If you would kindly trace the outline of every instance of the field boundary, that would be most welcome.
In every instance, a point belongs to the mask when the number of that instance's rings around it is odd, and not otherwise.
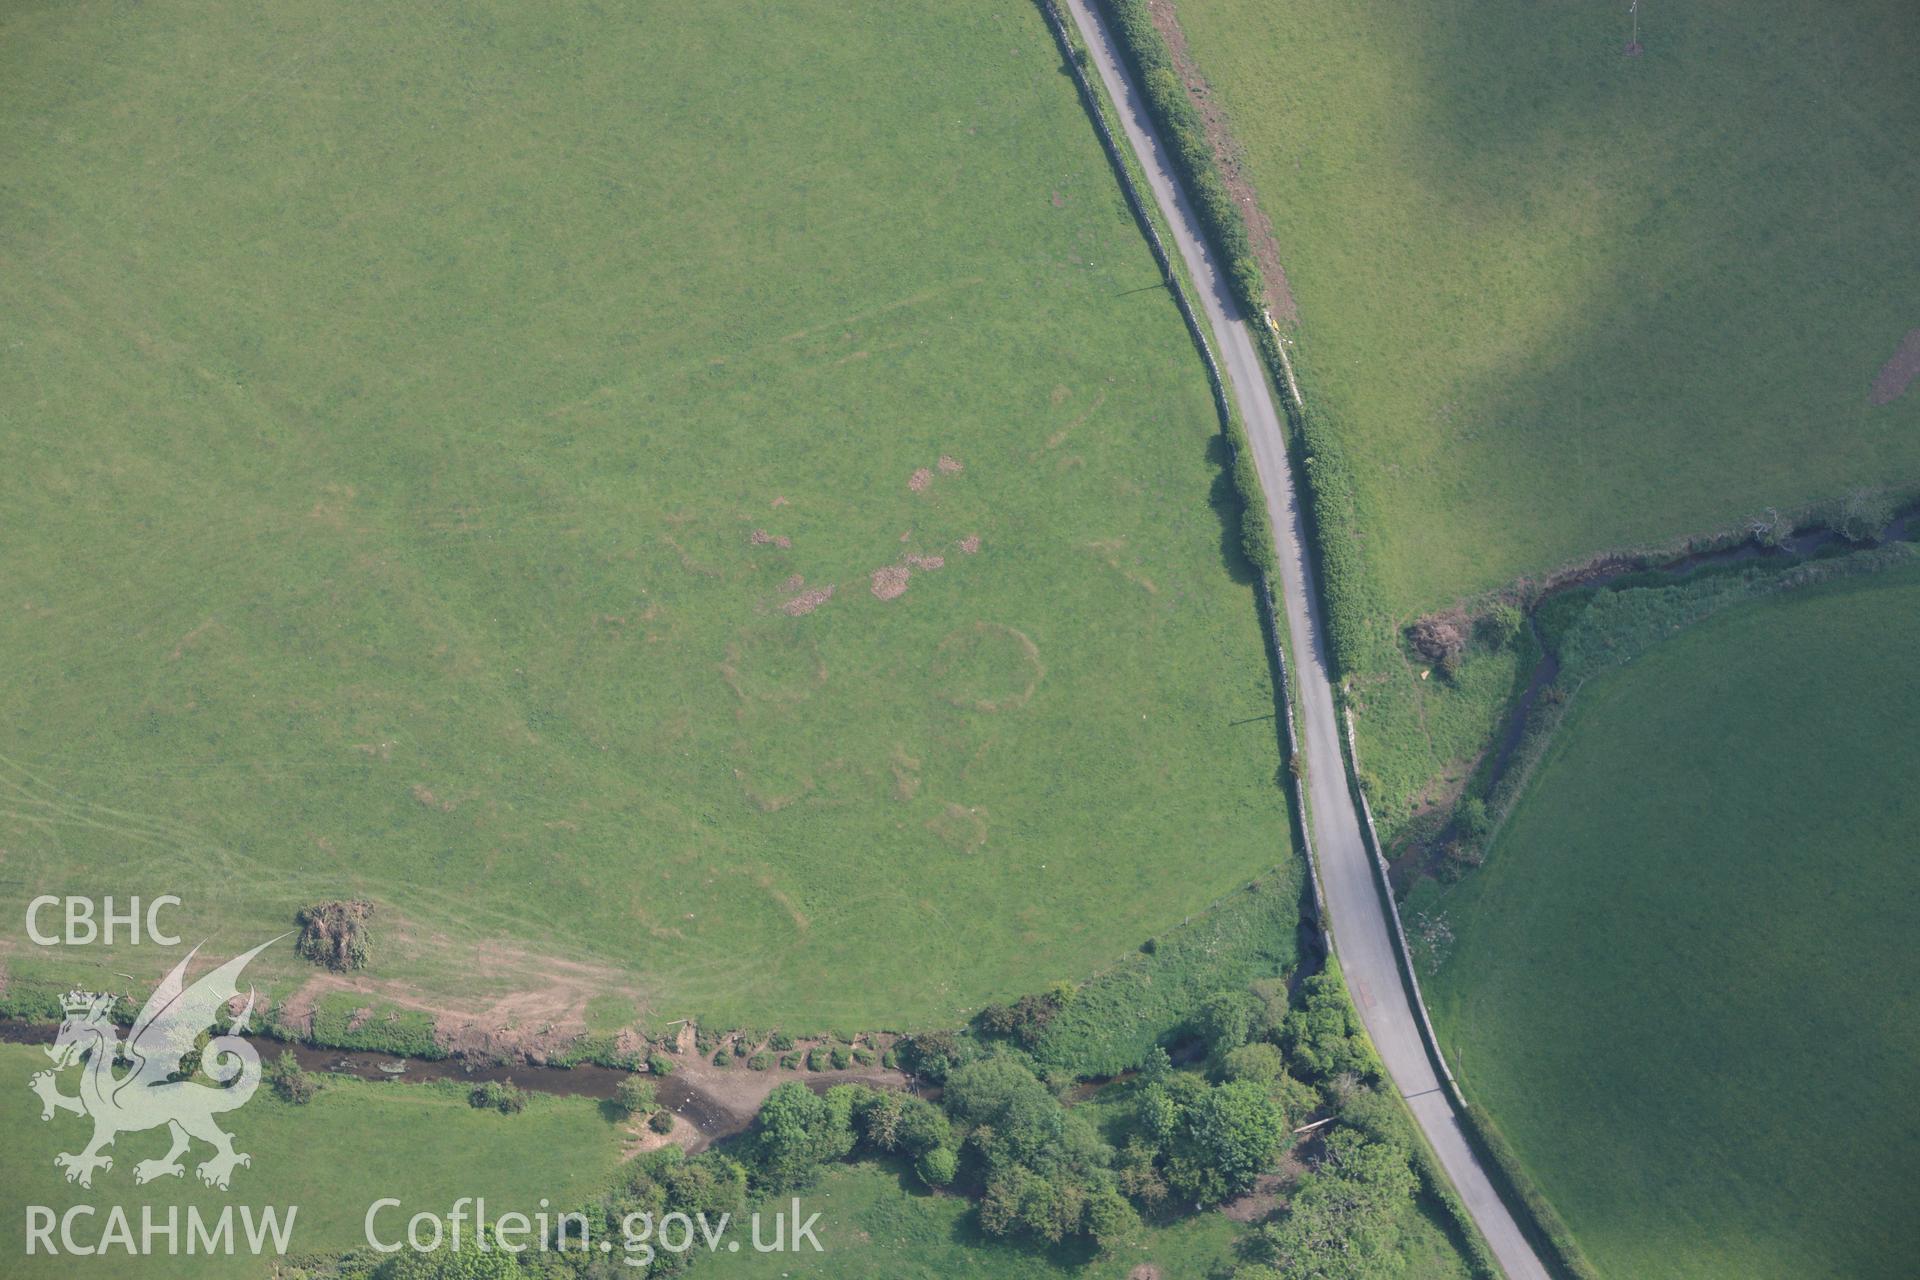
[[[1326,619],[1329,656],[1336,683],[1350,673],[1368,668],[1364,655],[1387,640],[1380,610],[1374,607],[1357,531],[1357,490],[1334,433],[1305,398],[1288,346],[1298,346],[1298,337],[1282,337],[1266,308],[1264,276],[1253,252],[1243,216],[1227,190],[1215,156],[1171,50],[1155,24],[1147,0],[1092,0],[1107,18],[1182,179],[1207,237],[1227,267],[1223,277],[1244,315],[1261,319],[1248,327],[1274,380],[1286,390],[1282,400],[1294,437],[1294,461],[1304,480],[1301,510],[1308,527],[1307,549],[1313,560]]]
[[[1528,1173],[1489,1115],[1467,1097],[1447,1062],[1423,998],[1412,953],[1405,936],[1384,855],[1358,773],[1358,751],[1351,709],[1345,709],[1348,781],[1363,816],[1363,828],[1378,874],[1378,885],[1393,919],[1397,949],[1429,1052],[1455,1103],[1466,1135],[1507,1184],[1506,1192],[1523,1206],[1544,1245],[1566,1273],[1578,1280],[1599,1280],[1599,1274],[1580,1247],[1572,1231]],[[1891,542],[1841,557],[1806,562],[1783,569],[1766,580],[1715,603],[1686,625],[1701,621],[1729,607],[1847,577],[1868,575],[1912,559],[1916,553],[1911,543]],[[1582,673],[1557,706],[1539,708],[1540,719],[1526,727],[1522,744],[1489,801],[1494,817],[1485,845],[1492,846],[1587,682],[1633,658],[1629,656]]]
[[[1520,1210],[1515,1216],[1549,1262],[1572,1280],[1601,1280],[1563,1220],[1480,1110],[1468,1100],[1445,1057],[1425,1001],[1369,805],[1357,771],[1357,749],[1352,711],[1344,707],[1346,781],[1362,816],[1362,828],[1375,873],[1375,889],[1384,901],[1392,927],[1401,976],[1417,1014],[1424,1045],[1453,1103],[1464,1134],[1485,1162],[1495,1167],[1501,1196]]]
[[[1249,275],[1221,270],[1222,257],[1182,183],[1182,164],[1163,138],[1151,94],[1141,92],[1131,52],[1114,36],[1092,0],[1071,0],[1075,22],[1088,42],[1099,39],[1099,74],[1116,103],[1123,92],[1129,101],[1125,126],[1134,149],[1151,153],[1157,169],[1148,173],[1156,201],[1196,278],[1203,270],[1215,280],[1215,297],[1206,298],[1210,323],[1221,341],[1228,344],[1235,389],[1255,400],[1263,471],[1270,467],[1274,478],[1262,488],[1277,542],[1286,524],[1286,560],[1277,566],[1286,584],[1290,627],[1305,625],[1306,633],[1291,635],[1295,644],[1313,643],[1295,654],[1298,663],[1331,671],[1329,634],[1318,624],[1326,600],[1310,586],[1315,559],[1307,504],[1296,497],[1289,473],[1293,466],[1313,467],[1315,459],[1298,460],[1291,437],[1300,423],[1296,410],[1284,407],[1290,387],[1277,367],[1280,354],[1272,325],[1248,322],[1245,316],[1263,316],[1261,308],[1244,306],[1239,296]],[[1396,1049],[1404,1071],[1416,1075],[1422,1092],[1442,1093],[1438,1109],[1424,1102],[1415,1117],[1436,1126],[1433,1141],[1444,1141],[1458,1176],[1467,1179],[1478,1208],[1462,1226],[1464,1239],[1478,1235],[1481,1215],[1498,1225],[1503,1259],[1521,1275],[1549,1275],[1530,1238],[1458,1126],[1451,1101],[1443,1094],[1410,1009],[1402,1005],[1387,1014],[1394,1040]],[[1347,910],[1375,983],[1392,982],[1402,989],[1388,1004],[1406,999],[1400,966],[1377,901],[1368,907],[1360,894],[1374,893],[1375,872],[1362,845],[1357,812],[1350,817],[1327,816],[1334,837],[1342,847],[1336,869],[1356,895]],[[1353,802],[1340,793],[1335,771],[1344,776],[1332,685],[1330,678],[1302,701],[1310,733],[1304,745],[1320,759],[1311,781],[1325,789],[1319,798],[1337,811]],[[1192,110],[1176,80],[1171,98]],[[1352,822],[1351,849],[1347,850],[1347,822]],[[1270,392],[1282,401],[1278,409],[1269,397]],[[1172,80],[1163,67],[1161,79]]]
[[[1131,211],[1142,230],[1194,344],[1206,368],[1223,435],[1231,454],[1232,478],[1242,506],[1242,539],[1257,575],[1257,595],[1282,729],[1282,772],[1287,778],[1292,822],[1307,864],[1317,942],[1323,955],[1332,954],[1331,926],[1306,814],[1307,798],[1300,771],[1305,761],[1299,751],[1284,628],[1274,604],[1270,581],[1277,553],[1257,475],[1253,472],[1250,450],[1224,378],[1176,262],[1165,245],[1107,121],[1102,100],[1085,73],[1084,52],[1074,41],[1056,0],[1037,0]]]

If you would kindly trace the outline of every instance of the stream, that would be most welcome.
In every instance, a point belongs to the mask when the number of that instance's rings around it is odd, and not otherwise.
[[[265,1063],[289,1050],[305,1070],[366,1080],[405,1083],[452,1081],[464,1084],[509,1081],[522,1089],[561,1096],[608,1100],[615,1098],[619,1084],[632,1073],[594,1064],[563,1067],[477,1062],[457,1058],[413,1059],[377,1052],[334,1049],[258,1036],[251,1038]],[[708,1143],[744,1131],[754,1115],[728,1106],[677,1074],[653,1078],[659,1103],[689,1121]],[[58,1025],[0,1017],[0,1042],[43,1046],[52,1044]],[[818,1091],[843,1080],[830,1077],[805,1081]]]

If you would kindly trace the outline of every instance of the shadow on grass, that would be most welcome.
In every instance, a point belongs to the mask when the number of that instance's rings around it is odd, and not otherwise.
[[[1244,505],[1232,477],[1232,455],[1226,436],[1217,433],[1210,437],[1206,446],[1207,459],[1217,470],[1210,488],[1208,502],[1219,524],[1222,563],[1232,580],[1239,585],[1251,586],[1258,582],[1258,573],[1245,554],[1243,532]]]

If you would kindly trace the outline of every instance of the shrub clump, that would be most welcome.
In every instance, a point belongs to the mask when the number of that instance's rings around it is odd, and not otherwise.
[[[527,1102],[526,1092],[508,1081],[481,1083],[472,1089],[468,1096],[469,1105],[477,1109],[492,1109],[504,1114],[517,1114],[525,1110]]]
[[[319,1085],[315,1078],[301,1066],[291,1051],[285,1051],[267,1067],[264,1074],[275,1095],[283,1100],[297,1105],[308,1103],[318,1091]]]
[[[623,1079],[617,1088],[615,1102],[630,1115],[638,1115],[651,1112],[657,1106],[657,1091],[653,1081],[633,1074]]]
[[[1464,648],[1464,638],[1458,625],[1448,618],[1427,617],[1417,621],[1407,628],[1407,638],[1414,651],[1429,662],[1442,665],[1450,659],[1457,659]]]
[[[365,899],[320,901],[302,909],[295,918],[300,930],[295,951],[304,958],[336,972],[343,972],[365,968],[371,951],[370,921],[374,911],[373,904]]]

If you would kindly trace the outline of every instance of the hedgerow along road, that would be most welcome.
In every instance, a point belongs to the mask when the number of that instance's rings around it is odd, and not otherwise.
[[[1511,1280],[1548,1280],[1548,1272],[1496,1190],[1467,1138],[1422,1037],[1387,917],[1387,906],[1346,780],[1324,631],[1281,423],[1258,351],[1147,112],[1146,106],[1104,23],[1084,0],[1065,1],[1110,98],[1118,105],[1121,124],[1200,296],[1206,320],[1245,424],[1275,537],[1293,680],[1301,705],[1301,747],[1306,757],[1310,824],[1334,947],[1363,1023],[1394,1082],[1501,1266]]]

